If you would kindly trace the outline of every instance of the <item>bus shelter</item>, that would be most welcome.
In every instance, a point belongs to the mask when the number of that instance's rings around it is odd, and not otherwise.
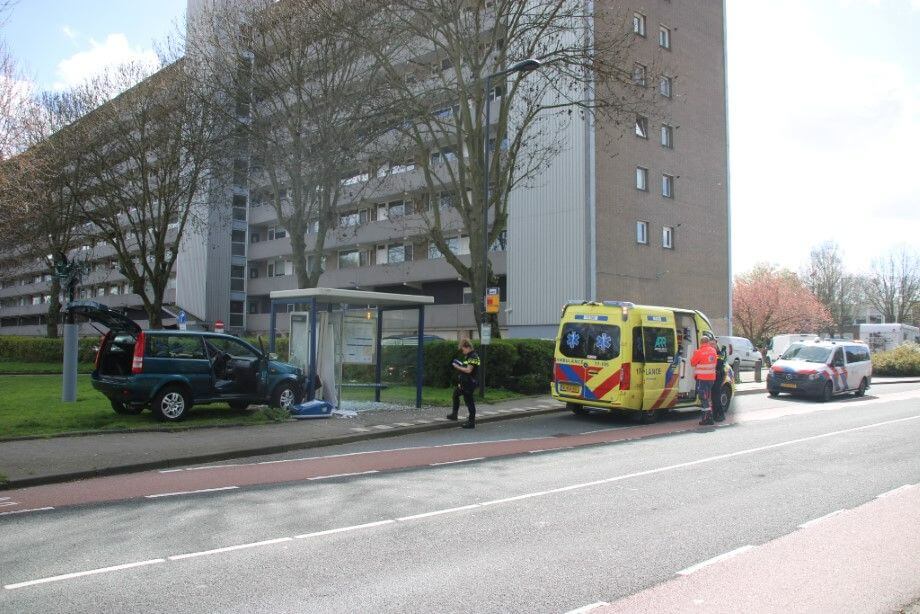
[[[319,314],[324,311],[330,315],[337,309],[345,310],[349,308],[376,310],[376,333],[374,337],[374,366],[375,380],[373,384],[375,401],[379,402],[382,385],[382,354],[383,316],[386,311],[417,310],[417,344],[415,377],[416,383],[416,407],[421,407],[424,366],[423,342],[424,336],[424,306],[434,304],[434,296],[412,295],[331,288],[311,288],[276,291],[270,293],[271,309],[270,316],[269,351],[274,353],[277,330],[277,316],[282,307],[287,314],[291,307],[304,306],[308,312],[307,384],[306,399],[313,400],[316,394],[315,384],[318,372],[317,347]]]

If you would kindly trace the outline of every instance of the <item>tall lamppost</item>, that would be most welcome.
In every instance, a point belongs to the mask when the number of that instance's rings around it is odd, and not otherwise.
[[[544,65],[538,58],[527,58],[513,64],[505,70],[486,75],[484,84],[485,94],[484,164],[483,175],[484,179],[483,198],[483,276],[484,284],[483,293],[480,298],[482,302],[482,319],[480,333],[480,340],[489,319],[486,310],[486,290],[488,286],[489,254],[490,247],[489,238],[488,211],[489,207],[491,170],[490,165],[491,103],[490,99],[493,79],[506,76],[515,73],[528,73],[540,68]],[[480,377],[480,396],[484,398],[485,390],[485,345],[481,344],[483,353]]]

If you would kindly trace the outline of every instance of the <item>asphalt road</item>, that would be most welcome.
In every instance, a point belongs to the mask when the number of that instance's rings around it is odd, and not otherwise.
[[[431,612],[563,612],[598,601],[612,602],[673,579],[678,571],[744,546],[767,544],[795,532],[801,524],[839,510],[857,507],[892,489],[920,482],[920,385],[877,386],[865,399],[846,399],[827,404],[761,397],[739,397],[733,424],[716,429],[698,428],[690,416],[665,421],[656,436],[620,420],[559,414],[484,425],[475,431],[442,431],[326,449],[314,455],[333,468],[340,458],[391,458],[411,447],[415,462],[369,474],[243,486],[227,490],[89,504],[0,518],[0,611],[7,612]],[[300,455],[255,459],[181,473],[222,476],[268,460],[287,462],[257,465],[269,475],[283,465],[311,467],[318,460],[299,461]],[[880,595],[877,604],[860,603],[858,611],[891,609],[890,596]],[[450,464],[431,464],[433,450],[450,451]],[[485,457],[469,445],[513,448]],[[575,446],[549,450],[553,439]],[[622,440],[599,444],[598,435]]]

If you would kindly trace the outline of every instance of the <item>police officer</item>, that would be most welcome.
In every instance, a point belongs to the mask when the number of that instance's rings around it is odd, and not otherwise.
[[[716,372],[716,376],[711,389],[711,394],[714,422],[720,422],[725,420],[725,408],[721,406],[721,389],[724,384],[725,374],[725,367],[727,359],[727,351],[724,345],[719,348],[717,340],[714,337],[710,342],[717,352]]]
[[[475,407],[474,394],[478,384],[478,371],[480,363],[480,359],[474,350],[471,342],[467,339],[460,340],[459,349],[463,355],[462,359],[455,359],[452,364],[453,368],[459,373],[459,380],[453,394],[453,412],[446,417],[454,421],[458,420],[459,402],[462,395],[468,411],[468,420],[461,425],[462,428],[471,429],[475,428]]]

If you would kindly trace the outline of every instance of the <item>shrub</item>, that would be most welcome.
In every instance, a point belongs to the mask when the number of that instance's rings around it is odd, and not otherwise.
[[[63,339],[59,338],[30,337],[22,336],[0,336],[0,359],[25,362],[48,363],[61,363],[63,359]],[[96,348],[99,343],[99,337],[82,337],[78,343],[78,356],[80,362],[89,363],[94,361]]]
[[[889,351],[873,354],[873,374],[879,376],[920,376],[920,344],[908,343]]]

